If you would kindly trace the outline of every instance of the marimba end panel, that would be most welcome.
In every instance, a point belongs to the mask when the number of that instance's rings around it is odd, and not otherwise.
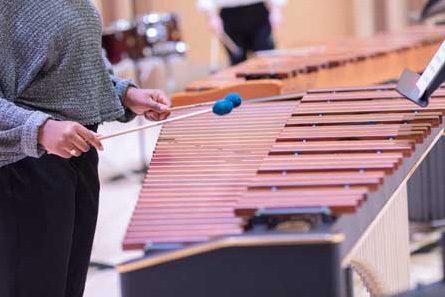
[[[121,274],[122,294],[126,297],[138,297],[150,292],[151,295],[159,297],[176,297],[179,292],[193,292],[193,296],[199,297],[256,296],[260,297],[281,296],[291,296],[308,297],[321,296],[338,297],[342,296],[341,281],[341,268],[338,259],[338,243],[317,244],[313,243],[302,245],[271,243],[265,242],[250,246],[237,246],[234,238],[234,246],[213,244],[214,249],[208,250],[203,246],[203,252],[184,258],[177,254],[179,258],[131,271],[132,263],[127,264],[125,268],[130,270]],[[144,258],[132,264],[136,266],[144,264]]]

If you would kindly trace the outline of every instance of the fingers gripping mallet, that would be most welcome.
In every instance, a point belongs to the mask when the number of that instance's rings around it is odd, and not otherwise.
[[[242,104],[242,98],[238,94],[232,93],[225,97],[225,99],[216,101],[212,108],[207,109],[194,112],[179,116],[156,122],[134,128],[102,136],[99,137],[99,140],[103,140],[112,138],[147,129],[168,123],[200,115],[207,113],[212,112],[220,116],[228,114],[235,108]],[[178,110],[182,108],[172,109],[173,110]],[[200,104],[195,105],[200,107]],[[191,105],[186,108],[192,107]]]

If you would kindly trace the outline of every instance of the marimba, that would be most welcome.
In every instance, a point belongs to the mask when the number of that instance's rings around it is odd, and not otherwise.
[[[175,296],[179,294],[205,296],[351,296],[351,269],[359,274],[373,295],[397,293],[409,287],[409,249],[406,187],[408,179],[444,132],[445,94],[443,90],[438,91],[428,107],[423,109],[404,99],[390,85],[361,88],[318,90],[276,98],[281,100],[266,103],[246,104],[222,119],[207,115],[165,125],[162,130],[135,210],[123,243],[125,249],[146,249],[147,256],[119,266],[124,297],[153,296]]]
[[[307,47],[307,51],[303,49],[281,50],[271,54],[256,57],[245,62],[217,73],[202,81],[195,82],[188,86],[186,92],[175,94],[172,99],[174,105],[186,105],[219,98],[223,89],[228,87],[238,92],[245,98],[254,98],[262,95],[256,86],[265,78],[270,85],[273,81],[280,82],[279,88],[275,87],[275,95],[304,91],[311,89],[359,86],[384,82],[398,77],[405,67],[420,72],[424,69],[442,41],[445,34],[445,28],[439,27],[416,26],[397,32],[385,32],[368,39],[348,39],[329,41]],[[257,81],[250,88],[242,84],[247,81]],[[243,89],[236,89],[243,85]]]

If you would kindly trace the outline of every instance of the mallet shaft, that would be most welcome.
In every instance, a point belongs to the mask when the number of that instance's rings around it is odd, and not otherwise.
[[[199,115],[207,113],[212,112],[212,108],[202,110],[183,115],[156,122],[141,126],[117,132],[107,135],[101,136],[100,135],[99,140],[103,140],[116,137],[147,129],[168,123],[175,121],[193,117]]]
[[[231,39],[227,33],[223,31],[220,35],[221,42],[228,48],[231,53],[237,55],[241,55],[242,53],[242,49]]]
[[[187,109],[192,108],[204,106],[212,105],[216,102],[215,101],[212,101],[208,102],[204,102],[190,105],[186,105],[174,107],[170,108],[170,111],[175,111]]]

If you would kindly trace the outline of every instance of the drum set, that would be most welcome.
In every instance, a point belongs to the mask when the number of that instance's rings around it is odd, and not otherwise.
[[[134,61],[152,57],[159,57],[164,58],[174,56],[184,56],[187,49],[186,45],[182,40],[178,16],[173,13],[150,13],[132,20],[118,20],[103,31],[102,43],[108,58],[112,64],[116,64],[128,58]]]

